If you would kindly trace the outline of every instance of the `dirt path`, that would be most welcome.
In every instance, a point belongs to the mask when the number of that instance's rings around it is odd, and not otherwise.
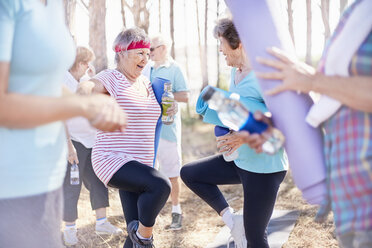
[[[155,245],[158,248],[202,248],[212,241],[215,236],[223,225],[223,223],[218,215],[198,197],[191,192],[186,186],[182,185],[181,196],[181,202],[184,215],[183,228],[178,231],[165,231],[166,227],[171,221],[170,213],[171,209],[171,205],[169,201],[160,214],[154,229]],[[322,247],[330,248],[334,248],[338,247],[333,234],[334,227],[330,216],[326,222],[322,224],[315,223],[313,220],[316,212],[316,208],[307,204],[302,200],[301,195],[298,189],[294,187],[292,179],[289,173],[280,188],[278,198],[276,205],[276,209],[296,209],[302,212],[290,236],[288,241],[282,248],[298,248],[307,247],[318,248]],[[190,162],[200,158],[214,154],[216,150],[212,126],[198,121],[192,125],[184,125],[183,132],[183,149],[184,163]],[[75,247],[93,248],[122,247],[125,240],[125,236],[120,237],[98,236],[94,233],[94,217],[89,205],[89,196],[86,190],[83,190],[79,205],[79,219],[77,223],[79,230],[78,234],[81,242]],[[125,229],[125,224],[122,212],[120,201],[116,190],[110,189],[110,202],[111,206],[108,210],[109,220],[121,228]],[[234,209],[241,209],[243,201],[242,196],[242,189],[240,185],[222,186],[221,188],[227,200],[231,204]]]

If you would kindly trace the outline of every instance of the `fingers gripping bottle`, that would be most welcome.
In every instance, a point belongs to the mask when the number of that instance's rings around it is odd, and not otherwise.
[[[263,132],[269,128],[269,125],[263,122],[255,120],[252,113],[239,101],[239,95],[233,93],[228,97],[211,87],[209,87],[202,97],[207,102],[210,108],[216,111],[221,122],[226,126],[235,131],[247,130],[250,133],[263,133],[264,136],[266,136],[267,140],[262,146],[262,148],[265,153],[272,154],[276,153],[283,145],[285,139],[281,132],[277,129],[273,128],[269,134]]]
[[[227,128],[222,127],[218,126],[215,126],[214,133],[215,131],[215,136],[218,137],[226,135],[228,135],[232,132]],[[234,160],[238,158],[239,155],[238,150],[235,150],[232,154],[228,155],[226,153],[228,152],[223,152],[222,154],[224,158],[225,161],[229,162]],[[223,145],[219,150],[223,149],[224,147]]]
[[[77,164],[75,163],[73,163],[70,167],[70,184],[73,185],[79,185],[79,168]]]
[[[163,108],[162,115],[162,123],[166,125],[169,125],[173,123],[174,121],[174,115],[168,115],[167,112],[168,108],[171,107],[174,101],[174,96],[172,92],[172,86],[171,82],[165,82],[164,85],[164,92],[162,96],[162,110]]]

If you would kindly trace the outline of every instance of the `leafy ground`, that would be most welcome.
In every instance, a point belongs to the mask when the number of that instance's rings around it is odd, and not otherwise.
[[[215,212],[183,185],[181,192],[181,202],[184,215],[183,229],[178,231],[167,231],[166,227],[171,221],[170,213],[171,209],[171,205],[169,201],[159,215],[154,229],[155,245],[158,248],[202,248],[212,241],[223,225],[223,223]],[[321,247],[334,248],[338,247],[334,234],[334,226],[330,215],[327,221],[321,225],[313,221],[316,212],[316,208],[307,204],[302,200],[300,192],[294,185],[289,172],[280,188],[276,206],[277,209],[293,209],[300,210],[301,213],[290,236],[288,241],[284,244],[283,248],[291,248],[310,247],[317,248]],[[77,223],[78,229],[78,235],[80,243],[74,247],[84,248],[95,248],[122,247],[127,235],[119,236],[99,236],[94,233],[94,212],[91,211],[88,192],[84,188],[79,203],[79,219]],[[215,143],[211,125],[204,124],[198,120],[188,123],[184,121],[183,130],[183,149],[184,163],[186,163],[215,153]],[[110,202],[111,206],[108,210],[109,221],[125,230],[125,224],[119,198],[116,190],[110,189]],[[240,185],[222,186],[221,188],[224,194],[234,209],[242,209],[242,189]]]

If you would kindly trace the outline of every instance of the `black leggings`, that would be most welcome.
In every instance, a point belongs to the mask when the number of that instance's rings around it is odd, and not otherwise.
[[[217,185],[232,184],[242,184],[244,192],[244,208],[243,212],[245,232],[248,243],[248,247],[253,248],[264,248],[268,246],[266,229],[273,211],[278,189],[285,176],[285,171],[267,174],[250,172],[237,167],[234,162],[226,162],[221,154],[193,162],[186,165],[181,169],[181,177],[185,184],[196,194],[200,197],[215,210],[218,214],[224,209],[229,206],[226,200],[219,189]]]
[[[145,227],[152,227],[155,223],[155,219],[165,204],[169,196],[171,188],[170,183],[168,178],[153,168],[136,161],[130,161],[119,169],[110,180],[108,185],[119,189],[119,193],[126,222],[128,224],[133,220],[139,220]],[[128,237],[123,248],[132,248],[132,243]]]

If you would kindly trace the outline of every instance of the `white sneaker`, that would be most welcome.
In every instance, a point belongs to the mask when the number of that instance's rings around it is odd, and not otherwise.
[[[230,233],[231,235],[227,243],[227,247],[229,247],[231,239],[233,239],[234,240],[235,248],[247,248],[247,241],[245,235],[244,224],[243,215],[233,214],[233,223],[234,221],[233,227]]]
[[[96,231],[95,229],[96,234],[102,234],[100,235],[107,234],[114,235],[121,234],[124,232],[119,228],[111,224],[110,222],[106,221],[103,224],[99,225],[96,224]]]
[[[64,230],[63,235],[64,242],[66,246],[72,246],[77,244],[78,242],[77,233],[77,229],[75,228],[68,228]]]

